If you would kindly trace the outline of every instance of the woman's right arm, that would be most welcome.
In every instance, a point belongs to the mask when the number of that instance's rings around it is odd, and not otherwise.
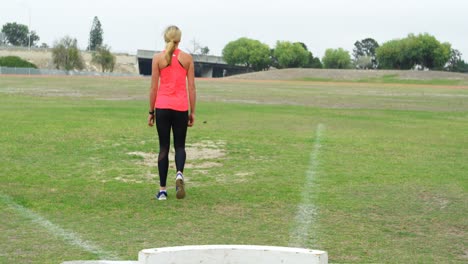
[[[153,126],[155,121],[154,114],[155,113],[151,114],[154,110],[154,108],[157,96],[157,92],[159,87],[159,73],[160,75],[159,68],[159,64],[158,62],[159,54],[158,54],[153,57],[152,64],[152,70],[151,85],[149,99],[149,109],[148,124],[149,126]]]

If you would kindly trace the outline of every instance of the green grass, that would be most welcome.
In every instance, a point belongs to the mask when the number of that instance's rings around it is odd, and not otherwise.
[[[330,263],[463,263],[467,261],[468,165],[468,89],[423,87],[405,84],[282,82],[248,82],[223,80],[197,81],[198,103],[196,126],[189,129],[188,145],[204,143],[205,149],[214,148],[224,154],[214,157],[188,155],[186,174],[188,197],[176,201],[172,185],[166,202],[154,201],[153,196],[157,188],[157,168],[145,165],[143,158],[130,152],[158,153],[155,129],[146,126],[148,78],[96,78],[12,77],[0,76],[0,195],[109,252],[114,253],[124,260],[136,260],[138,251],[144,248],[199,244],[247,244],[288,246],[303,192],[311,192],[318,213],[303,246],[328,251]],[[58,263],[62,261],[100,259],[96,255],[64,241],[13,208],[3,197],[0,201],[0,263]],[[309,190],[303,189],[318,124],[325,126],[313,187]]]

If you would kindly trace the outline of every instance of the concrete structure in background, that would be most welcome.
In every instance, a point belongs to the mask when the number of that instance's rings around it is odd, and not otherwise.
[[[242,66],[235,66],[229,65],[221,58],[223,57],[208,55],[202,55],[192,54],[194,60],[195,70],[195,77],[216,78],[249,72],[249,68]],[[144,50],[137,50],[137,57],[140,75],[151,75],[151,69],[152,61],[154,54],[160,51]]]

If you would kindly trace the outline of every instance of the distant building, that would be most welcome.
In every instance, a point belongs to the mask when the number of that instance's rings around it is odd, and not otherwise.
[[[224,77],[237,74],[245,73],[250,71],[250,69],[244,66],[235,66],[229,65],[221,58],[223,57],[208,55],[202,55],[192,54],[194,60],[195,72],[195,77],[215,78]],[[139,69],[139,74],[144,75],[151,75],[152,69],[152,61],[154,54],[160,51],[142,50],[137,50],[137,57]]]

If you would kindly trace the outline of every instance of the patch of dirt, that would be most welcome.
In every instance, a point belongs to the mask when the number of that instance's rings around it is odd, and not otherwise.
[[[135,179],[128,177],[117,177],[113,179],[119,181],[126,183],[141,183],[146,182],[150,180],[154,179],[155,175],[150,173],[144,178],[146,179]]]
[[[221,158],[225,156],[225,149],[226,141],[215,141],[205,140],[203,141],[192,144],[187,144],[186,149],[187,155],[190,159],[197,160],[214,159]]]
[[[146,166],[151,167],[157,166],[157,154],[155,153],[137,152],[129,152],[128,155],[131,155],[141,157],[143,158],[143,161],[140,161],[136,162],[137,164]]]
[[[185,168],[194,169],[197,173],[205,175],[209,173],[209,169],[223,166],[221,159],[225,157],[225,149],[226,141],[218,141],[204,140],[196,143],[186,145],[187,162]],[[158,153],[149,153],[136,151],[138,152],[129,152],[128,155],[136,156],[141,158],[136,164],[151,168],[157,168]],[[170,169],[175,170],[174,155],[174,150],[172,149],[169,155],[169,163]],[[114,179],[116,180],[124,182],[142,182],[140,180],[124,177],[118,177]],[[149,173],[147,179],[154,179],[156,175]],[[236,175],[237,177],[241,178],[249,174]],[[187,177],[185,181],[190,182],[190,177]]]
[[[250,209],[247,209],[242,206],[238,205],[231,205],[223,203],[222,205],[216,205],[214,206],[214,210],[218,216],[219,215],[229,217],[243,218],[246,215],[250,213]]]
[[[198,161],[196,164],[187,164],[186,166],[190,168],[208,168],[221,166],[219,163],[210,161],[199,161],[201,160],[210,160],[217,159],[221,158],[225,156],[225,141],[214,141],[206,140],[197,143],[191,144],[187,144],[186,147],[187,160],[191,160]],[[151,167],[157,166],[157,161],[158,153],[134,152],[130,152],[129,155],[133,155],[142,157],[144,161],[138,162],[139,164]],[[169,155],[169,160],[172,161],[173,155]],[[172,148],[171,153],[173,154],[174,150]]]
[[[428,205],[432,208],[436,209],[441,210],[445,209],[450,203],[451,202],[447,199],[443,197],[433,194],[426,192],[424,192],[419,195],[422,200]]]
[[[248,177],[253,176],[253,173],[251,172],[239,172],[234,174],[234,178],[230,180],[233,182],[239,183],[242,182],[246,182]]]
[[[249,172],[238,172],[240,173],[236,173],[235,176],[239,177],[243,177],[250,176],[253,174]]]
[[[447,230],[447,234],[452,235],[450,236],[458,237],[462,238],[467,236],[467,231],[466,231],[461,228],[453,226],[449,226]]]
[[[197,164],[197,166],[192,166],[197,168],[200,169],[207,169],[215,167],[221,167],[222,165],[221,163],[211,162],[205,162]]]
[[[41,88],[37,87],[35,88],[10,88],[0,89],[1,94],[2,93],[11,94],[20,94],[33,96],[44,97],[48,97],[52,96],[59,97],[82,97],[83,95],[80,91],[74,90],[59,89],[47,88]]]
[[[464,253],[465,254],[461,255],[461,259],[466,260],[468,260],[468,249],[466,249],[465,248]]]

